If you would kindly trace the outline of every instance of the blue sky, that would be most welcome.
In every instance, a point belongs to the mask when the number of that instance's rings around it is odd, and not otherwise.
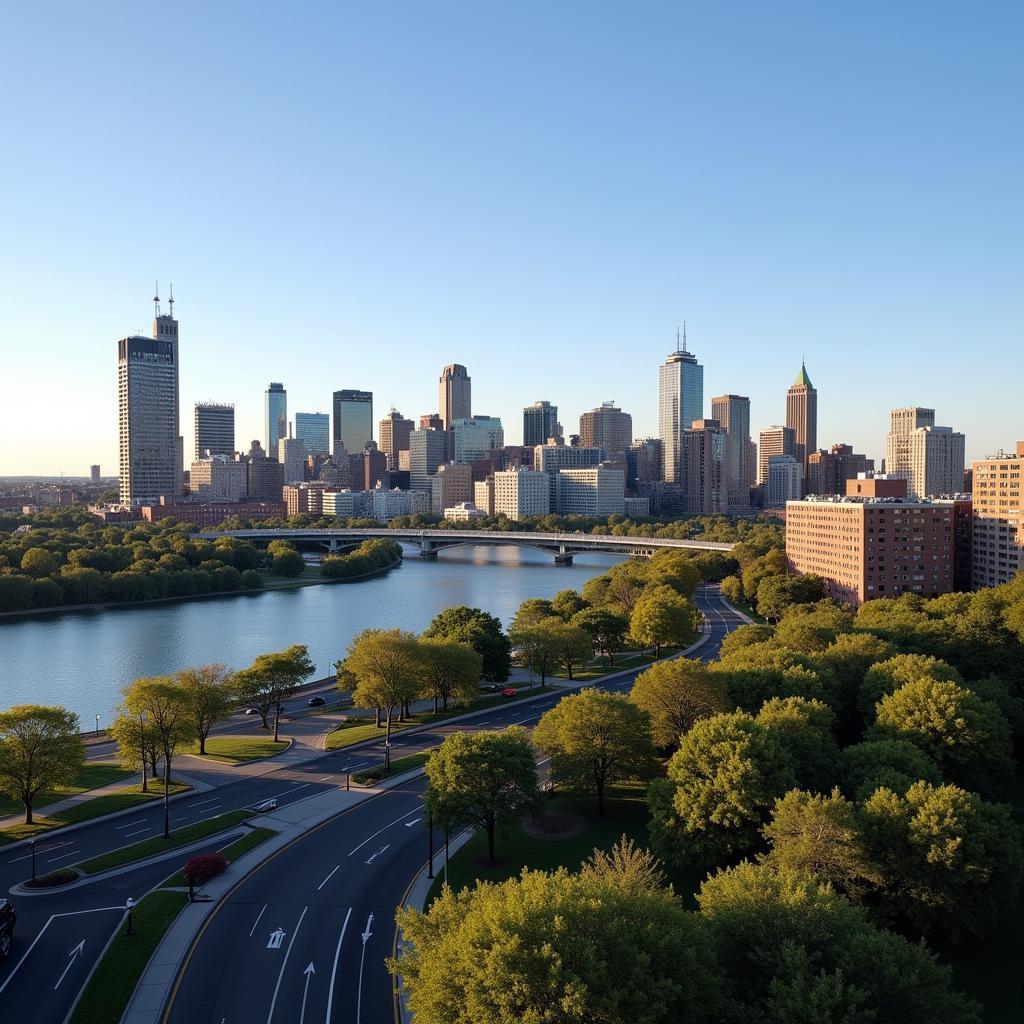
[[[657,369],[685,318],[691,347],[705,365],[706,399],[725,390],[750,395],[754,429],[778,422],[803,353],[819,395],[819,444],[847,441],[880,456],[890,407],[920,403],[966,434],[969,458],[1024,439],[1022,391],[1022,8],[1019,4],[885,3],[162,4],[111,3],[10,6],[0,32],[0,78],[5,102],[0,188],[0,372],[6,384],[0,428],[0,473],[116,471],[116,338],[150,326],[153,279],[173,281],[181,325],[182,414],[188,451],[194,400],[235,401],[238,444],[262,435],[262,391],[271,379],[289,388],[289,411],[327,411],[334,388],[372,389],[378,417],[394,404],[410,418],[437,408],[437,377],[445,362],[464,362],[473,377],[474,411],[502,416],[509,444],[520,440],[522,405],[544,397],[558,404],[568,432],[581,412],[611,398],[632,414],[637,436],[656,432]]]

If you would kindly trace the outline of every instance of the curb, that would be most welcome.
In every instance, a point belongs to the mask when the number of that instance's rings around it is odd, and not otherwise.
[[[294,738],[287,738],[285,747],[276,753],[253,759],[236,762],[217,759],[217,755],[192,753],[184,755],[202,761],[234,768],[239,768],[272,760],[285,754],[291,749],[295,742]]]

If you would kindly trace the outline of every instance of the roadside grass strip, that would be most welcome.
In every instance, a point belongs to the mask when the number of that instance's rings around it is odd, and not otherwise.
[[[168,839],[158,836],[98,856],[74,865],[86,875],[94,874],[151,857],[228,830],[253,816],[254,812],[247,810],[236,810],[175,830]]]
[[[350,780],[355,784],[364,786],[376,784],[386,777],[391,777],[424,766],[435,748],[430,749],[390,760],[390,776],[385,776],[385,768],[383,763],[377,764],[352,775]]]
[[[275,830],[260,827],[252,829],[249,833],[233,841],[219,851],[224,855],[229,864],[277,834]],[[162,883],[163,888],[188,887],[188,882],[182,870],[170,876]]]
[[[258,736],[244,737],[222,737],[214,736],[207,739],[204,754],[199,754],[198,743],[189,749],[187,753],[228,764],[239,764],[269,758],[284,752],[290,745],[290,740],[280,740],[276,742],[272,739]]]
[[[46,818],[37,817],[32,825],[19,824],[0,829],[0,846],[56,830],[68,825],[83,822],[122,810],[148,804],[163,797],[163,784],[158,780],[151,780],[149,791],[143,794],[140,784],[82,802]],[[188,792],[190,787],[182,783],[172,782],[169,789],[170,795]]]
[[[123,922],[90,979],[71,1017],[71,1024],[110,1024],[121,1019],[141,975],[166,932],[188,902],[188,894],[161,890],[150,892],[132,910],[133,935],[127,936],[127,923]]]
[[[41,808],[87,791],[122,781],[127,781],[139,773],[135,771],[123,768],[115,764],[94,763],[84,765],[71,783],[67,785],[40,792],[34,802],[34,806]],[[24,809],[22,803],[5,795],[0,798],[0,818],[23,813]]]

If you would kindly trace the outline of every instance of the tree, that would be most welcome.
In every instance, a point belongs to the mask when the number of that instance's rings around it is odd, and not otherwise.
[[[511,659],[511,645],[498,619],[483,610],[462,605],[445,609],[433,619],[423,634],[424,638],[443,638],[453,642],[468,643],[483,659],[482,678],[491,682],[503,682],[508,679]]]
[[[868,844],[882,867],[886,882],[885,899],[890,909],[907,917],[915,926],[925,931],[938,926],[955,940],[964,931],[982,937],[996,925],[1003,910],[1014,905],[1022,870],[1021,834],[1008,806],[989,804],[976,795],[953,785],[935,786],[923,781],[914,783],[903,796],[885,788],[877,790],[864,805]]]
[[[118,758],[124,767],[141,770],[141,792],[148,792],[147,766],[154,780],[157,775],[160,756],[158,748],[158,738],[151,725],[142,714],[128,712],[122,708],[111,725],[110,732],[118,747]]]
[[[704,953],[700,923],[661,882],[646,853],[624,845],[603,861],[598,857],[578,873],[530,871],[500,884],[484,883],[457,893],[446,886],[424,914],[411,908],[398,911],[397,922],[406,945],[401,960],[388,963],[393,974],[401,973],[416,1024],[552,1024],[594,1022],[709,1024],[717,1019],[720,979],[715,965]]]
[[[676,658],[653,665],[637,676],[630,692],[630,699],[650,716],[653,742],[660,748],[675,747],[698,720],[729,710],[730,706],[726,689],[722,681],[710,672],[704,662],[682,658]]]
[[[561,657],[561,647],[558,638],[545,623],[532,624],[512,631],[511,640],[521,652],[524,664],[529,667],[531,672],[539,674],[542,690],[546,684],[546,678],[559,664]]]
[[[829,796],[792,790],[776,802],[771,819],[764,829],[764,835],[772,847],[766,858],[777,867],[809,874],[851,898],[858,899],[881,882],[881,874],[869,855],[864,837],[864,828],[857,808],[834,789]]]
[[[206,754],[205,742],[215,723],[229,718],[236,703],[235,674],[229,669],[217,663],[179,671],[175,676],[175,682],[180,687],[188,708],[199,743],[199,754]]]
[[[316,670],[308,655],[308,648],[304,645],[293,645],[283,651],[258,655],[251,666],[237,673],[235,680],[236,691],[241,702],[256,710],[260,717],[264,728],[269,728],[268,720],[270,713],[274,711],[274,741],[278,742],[280,710],[283,702],[301,682]]]
[[[799,785],[805,789],[826,792],[835,784],[839,758],[839,750],[831,732],[833,713],[823,702],[800,697],[772,698],[762,706],[756,717],[758,724],[772,732],[789,755]]]
[[[771,575],[759,583],[756,593],[757,611],[771,622],[778,622],[792,605],[819,602],[824,596],[824,586],[821,578],[813,575],[787,575]]]
[[[660,585],[649,588],[637,601],[630,617],[630,634],[644,646],[654,646],[656,658],[660,657],[661,647],[668,644],[682,646],[696,635],[698,614],[692,603],[667,586]]]
[[[863,677],[858,697],[858,706],[866,724],[874,721],[878,703],[905,684],[920,679],[954,682],[963,685],[963,679],[958,670],[935,657],[912,653],[899,654],[868,667]]]
[[[417,650],[420,661],[420,674],[423,688],[421,692],[432,699],[436,714],[439,700],[447,710],[450,700],[459,703],[471,703],[477,694],[483,659],[468,644],[452,642],[437,638],[425,638],[418,641]]]
[[[668,763],[667,780],[655,780],[648,791],[651,816],[650,830],[653,846],[663,859],[674,864],[715,864],[749,851],[759,843],[761,828],[776,800],[795,785],[796,779],[790,759],[774,735],[746,713],[736,712],[699,720],[682,739],[679,749]]]
[[[78,716],[64,707],[39,705],[18,705],[0,712],[0,786],[14,799],[20,800],[24,808],[26,825],[33,825],[33,804],[40,792],[71,783],[84,764],[84,750],[79,733],[80,726]]]
[[[847,747],[841,753],[840,770],[844,792],[853,799],[864,802],[878,789],[885,787],[902,796],[914,782],[922,780],[937,785],[941,784],[942,776],[934,759],[913,742],[901,739],[866,740]]]
[[[605,797],[607,786],[619,781],[641,779],[649,774],[653,758],[649,714],[624,696],[590,689],[565,697],[542,716],[533,731],[533,743],[551,759],[552,782],[596,794],[599,817],[605,816]]]
[[[589,607],[587,603],[578,592],[573,589],[564,589],[556,594],[550,603],[552,612],[566,622],[570,621],[578,614]]]
[[[733,575],[728,575],[720,581],[720,591],[723,597],[730,603],[735,604],[743,601],[744,595],[742,582],[739,576]]]
[[[352,688],[352,702],[359,707],[381,707],[386,713],[385,771],[390,772],[390,747],[393,715],[396,708],[402,708],[417,695],[420,685],[419,672],[421,667],[418,639],[411,633],[396,629],[383,630],[367,629],[356,635],[348,645],[346,658],[338,665],[339,688]]]
[[[499,733],[456,733],[448,736],[432,754],[424,768],[428,780],[427,805],[434,820],[447,828],[462,825],[482,827],[487,831],[489,863],[495,862],[495,835],[497,828],[511,823],[523,814],[540,808],[533,750],[522,727],[511,727]]]
[[[773,639],[775,632],[774,627],[762,624],[747,624],[739,627],[729,632],[723,637],[720,648],[720,657],[724,658],[745,648],[762,644]]]
[[[520,605],[513,619],[509,632],[514,633],[521,629],[536,625],[554,616],[551,600],[536,598],[527,598]]]
[[[164,794],[164,838],[170,837],[170,828],[168,799],[173,758],[181,749],[195,740],[196,733],[183,690],[169,677],[138,678],[123,690],[123,714],[138,717],[144,724],[143,729],[149,729],[163,762]]]
[[[272,571],[277,575],[285,577],[296,577],[302,575],[305,570],[305,561],[299,552],[292,550],[275,555],[272,560]]]
[[[854,616],[848,609],[839,607],[830,601],[821,601],[816,604],[795,604],[787,608],[775,631],[774,641],[778,644],[803,652],[822,651],[832,644],[841,635],[852,633]]]
[[[571,620],[572,625],[584,630],[590,635],[593,646],[599,653],[607,657],[609,666],[614,666],[614,653],[622,649],[629,626],[629,620],[606,609],[587,607],[576,613]]]
[[[831,674],[835,680],[836,688],[837,735],[848,742],[860,737],[863,730],[863,717],[858,706],[858,698],[865,675],[872,665],[892,657],[896,652],[892,645],[869,633],[852,632],[839,634],[833,643],[813,656],[814,665]],[[874,710],[872,705],[871,716],[873,720]]]
[[[58,562],[52,553],[43,547],[32,547],[27,550],[21,559],[20,566],[22,571],[32,577],[38,579],[54,575],[58,570]]]
[[[982,699],[970,690],[955,683],[922,678],[904,685],[879,703],[876,722],[870,738],[910,740],[934,758],[948,779],[985,790],[1013,774],[1010,733],[1006,718],[996,705]]]
[[[727,978],[741,980],[726,989],[731,1004],[719,1020],[782,1024],[899,1022],[903,1024],[980,1024],[979,1007],[952,989],[950,968],[940,966],[934,955],[923,946],[871,925],[864,911],[808,875],[773,865],[744,863],[708,878],[699,889],[698,902],[707,930],[711,955]]]
[[[581,628],[556,618],[538,624],[537,628],[550,636],[558,654],[558,658],[565,669],[569,680],[573,680],[573,667],[577,664],[585,665],[593,656],[593,643],[589,634]]]

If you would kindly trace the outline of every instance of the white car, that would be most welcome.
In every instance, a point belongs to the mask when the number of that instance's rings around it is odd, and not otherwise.
[[[256,805],[253,810],[257,812],[268,812],[277,809],[277,799],[272,798]]]

